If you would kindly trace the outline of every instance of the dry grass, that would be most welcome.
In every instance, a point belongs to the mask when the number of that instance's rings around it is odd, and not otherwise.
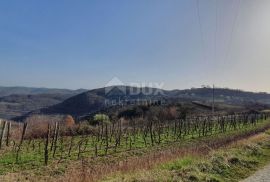
[[[124,172],[135,171],[139,169],[146,169],[144,170],[150,169],[154,166],[174,159],[175,157],[179,156],[196,155],[201,154],[202,150],[205,150],[205,148],[195,147],[179,148],[175,148],[171,148],[166,150],[151,152],[144,156],[138,156],[129,158],[123,161],[119,161],[113,164],[109,163],[108,164],[94,165],[90,165],[91,161],[84,161],[85,165],[79,164],[75,165],[71,168],[69,170],[63,178],[58,181],[68,181],[72,182],[83,181],[96,181],[100,179],[106,175],[110,174],[113,172]]]

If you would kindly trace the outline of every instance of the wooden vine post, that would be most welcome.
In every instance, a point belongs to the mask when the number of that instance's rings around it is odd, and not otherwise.
[[[16,163],[18,163],[19,155],[19,153],[21,149],[22,144],[23,144],[25,133],[26,133],[27,123],[23,123],[23,129],[20,141],[19,145],[17,146],[16,157]]]
[[[6,141],[6,146],[9,146],[10,133],[11,127],[11,122],[8,122],[7,127]]]
[[[48,155],[48,148],[50,136],[50,124],[48,124],[48,126],[47,131],[45,144],[44,149],[44,162],[47,167],[48,164],[48,160],[49,156]]]
[[[5,131],[6,125],[6,121],[1,121],[1,129],[0,142],[0,149],[2,149],[2,145]]]

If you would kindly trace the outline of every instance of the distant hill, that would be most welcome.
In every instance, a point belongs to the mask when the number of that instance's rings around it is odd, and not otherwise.
[[[68,99],[59,104],[54,105],[50,107],[42,109],[34,112],[38,113],[47,114],[70,114],[76,117],[97,111],[105,108],[106,107],[110,107],[115,104],[119,104],[114,102],[118,102],[119,100],[123,101],[123,104],[130,104],[129,101],[138,101],[138,99],[149,99],[147,100],[154,99],[164,99],[167,97],[162,95],[148,94],[146,95],[141,93],[137,94],[132,94],[131,91],[138,92],[141,88],[131,87],[126,87],[126,91],[124,94],[121,87],[115,87],[109,90],[109,93],[105,93],[108,91],[108,87],[106,88],[101,88],[88,91],[75,96]],[[153,93],[157,93],[157,89],[153,89]]]
[[[82,89],[78,90],[58,89],[37,88],[19,87],[0,87],[0,118],[9,119],[21,116],[26,114],[34,110],[38,110],[39,109],[57,104],[73,96],[86,91]]]
[[[178,102],[189,103],[197,105],[199,107],[197,103],[201,102],[206,105],[211,105],[213,89],[209,88],[200,88],[181,90],[171,90],[171,91],[152,88],[142,88],[118,86],[119,87],[110,87],[102,88],[91,90],[69,98],[62,102],[58,104],[32,112],[27,114],[37,113],[46,114],[70,114],[75,117],[79,117],[96,112],[103,109],[107,107],[112,107],[114,104],[117,105],[121,104],[126,105],[130,105],[136,102],[163,101],[169,103]],[[255,106],[262,109],[267,108],[270,103],[270,94],[264,93],[259,93],[249,92],[238,90],[229,89],[221,88],[216,88],[214,91],[216,105],[221,109],[228,109],[233,108],[242,109]],[[199,101],[196,103],[193,101]]]
[[[2,97],[12,95],[29,95],[46,94],[66,94],[75,95],[83,92],[88,90],[82,89],[75,90],[63,89],[45,88],[24,87],[4,87],[0,86],[0,97]]]
[[[216,101],[220,101],[228,103],[232,103],[234,104],[246,102],[257,102],[265,104],[270,104],[270,94],[269,94],[265,92],[252,92],[239,90],[235,89],[221,88],[215,88],[214,91],[215,99]],[[189,98],[203,100],[212,100],[213,90],[212,88],[192,88],[194,89],[178,90],[171,91],[171,96],[183,98]]]

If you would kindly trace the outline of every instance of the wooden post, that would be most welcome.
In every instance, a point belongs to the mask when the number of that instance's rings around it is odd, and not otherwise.
[[[20,142],[18,146],[17,145],[16,159],[16,163],[18,163],[20,148],[21,150],[21,146],[23,142],[26,130],[27,126],[27,123],[24,123],[23,125],[23,129]]]
[[[71,153],[72,149],[74,136],[72,134],[69,147],[68,152],[68,156],[71,157]]]
[[[10,133],[11,127],[11,122],[8,122],[7,129],[6,142],[6,146],[9,146]]]
[[[1,122],[2,126],[1,129],[0,142],[0,150],[2,148],[2,144],[5,131],[6,123],[6,121],[2,121],[4,122]]]
[[[58,122],[55,122],[54,127],[53,135],[50,149],[52,152],[54,145],[53,147],[54,143],[55,137],[57,129],[56,129],[58,125]]]
[[[54,141],[53,147],[54,145],[53,150],[53,157],[55,157],[56,150],[57,148],[57,144],[59,133],[59,124],[57,121],[55,133],[54,139],[53,143]]]
[[[47,132],[45,144],[44,149],[44,160],[45,158],[44,162],[47,167],[48,161],[48,157],[49,159],[48,154],[48,149],[50,134],[50,124],[48,124]]]

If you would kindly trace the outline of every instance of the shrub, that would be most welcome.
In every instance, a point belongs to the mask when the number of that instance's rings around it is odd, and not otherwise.
[[[212,168],[212,165],[209,163],[205,162],[201,162],[197,164],[198,168],[200,172],[211,172]]]
[[[244,148],[249,155],[253,156],[257,156],[262,155],[263,151],[262,153],[262,148],[258,145],[252,144],[248,144],[250,145],[246,145]]]
[[[76,124],[75,123],[75,122],[72,116],[70,115],[66,115],[64,118],[64,122],[65,126],[70,127]]]
[[[230,167],[227,163],[227,162],[224,157],[220,155],[215,155],[217,156],[213,156],[211,160],[211,165],[212,163],[213,168],[212,168],[214,172],[216,172],[218,174],[222,174],[226,173],[226,170]]]

